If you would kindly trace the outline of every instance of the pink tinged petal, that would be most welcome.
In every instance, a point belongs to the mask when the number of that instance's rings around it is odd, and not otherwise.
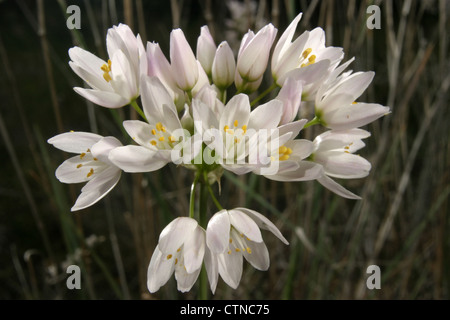
[[[100,91],[92,89],[88,89],[77,87],[73,90],[88,100],[98,105],[108,108],[118,108],[122,107],[126,105],[130,102],[130,99],[123,97],[116,93],[112,92]]]
[[[214,294],[217,286],[218,280],[219,270],[217,256],[210,251],[208,247],[207,247],[205,251],[204,261],[209,283],[210,283],[210,288],[213,294]]]
[[[167,225],[163,230],[160,235],[159,240],[159,247],[162,252],[168,254],[175,254],[190,237],[198,225],[197,221],[191,218],[185,217],[179,217],[174,220]]]
[[[214,253],[223,253],[227,251],[229,242],[230,234],[230,227],[231,227],[229,215],[227,210],[221,210],[212,217],[208,223],[206,231],[206,243],[209,249]]]
[[[367,103],[355,103],[357,104],[352,104],[345,107],[342,107],[329,114],[324,114],[323,117],[324,125],[332,129],[339,130],[344,130],[363,126],[368,124],[376,120],[381,117],[390,113],[389,107],[386,107],[379,104]]]
[[[191,235],[187,237],[184,243],[183,253],[184,255],[184,264],[186,268],[186,273],[192,273],[200,269],[202,264],[205,252],[205,231],[201,227],[197,226],[191,234]]]
[[[349,191],[329,177],[324,174],[319,178],[317,180],[320,184],[336,194],[345,198],[357,200],[361,199],[361,197]]]
[[[75,211],[83,209],[93,205],[99,201],[107,195],[116,185],[120,179],[121,175],[121,171],[114,167],[109,167],[97,175],[96,176],[94,172],[94,178],[87,183],[81,190],[81,194],[77,199],[74,205],[71,209],[71,211]]]
[[[268,250],[264,242],[259,243],[251,242],[247,242],[248,248],[250,249],[250,253],[246,250],[242,250],[244,258],[257,270],[265,271],[269,269],[270,263],[270,259]]]
[[[218,47],[213,61],[212,68],[212,79],[214,83],[218,88],[223,90],[229,87],[233,83],[234,79],[235,71],[236,67],[236,63],[233,52],[227,42],[223,41]]]
[[[90,148],[92,155],[99,160],[109,165],[113,164],[109,161],[108,157],[110,152],[112,149],[122,146],[121,142],[117,139],[115,137],[109,136],[110,137],[105,137],[95,144]]]
[[[328,151],[326,152],[317,153],[314,158],[314,161],[321,164],[324,168],[325,173],[331,177],[347,179],[352,179],[365,177],[368,175],[371,168],[371,164],[367,160],[360,156],[340,151]]]
[[[243,257],[242,253],[231,252],[229,253],[225,253],[218,255],[218,265],[219,273],[222,278],[228,285],[234,289],[238,287],[242,276],[243,266]]]
[[[192,103],[194,122],[195,127],[197,131],[203,135],[205,132],[211,128],[219,128],[219,121],[217,117],[218,116],[211,108],[209,104],[206,104],[198,99],[193,99]]]
[[[233,227],[252,241],[259,243],[263,241],[261,233],[259,228],[255,221],[250,218],[243,210],[237,209],[233,209],[228,211],[230,218],[230,222]]]
[[[267,218],[263,215],[253,210],[252,210],[245,208],[236,208],[236,210],[240,210],[248,216],[256,223],[259,228],[270,231],[271,232],[284,243],[287,245],[289,244],[288,242],[283,236],[277,227]]]
[[[203,87],[211,85],[210,84],[208,76],[201,66],[200,62],[196,61],[197,65],[198,75],[198,79],[195,85],[191,90],[192,95],[195,96]]]
[[[87,151],[87,149],[91,148],[94,144],[101,140],[103,137],[97,134],[85,132],[66,132],[68,133],[63,133],[50,138],[47,142],[57,148],[63,151],[72,153],[76,153],[80,154]]]
[[[158,151],[149,149],[141,146],[128,145],[130,146],[125,146],[116,148],[111,151],[109,155],[109,160],[115,165],[121,169],[126,172],[149,172],[157,170],[165,166],[169,162],[159,155]]]
[[[290,122],[294,120],[298,112],[299,107],[300,107],[302,91],[303,86],[301,81],[297,81],[288,77],[276,98],[277,99],[283,102],[283,107],[282,116],[279,124],[285,124]]]
[[[344,93],[351,94],[355,101],[367,88],[372,81],[375,74],[372,70],[367,72],[359,72],[349,76],[334,90],[329,94],[335,95]]]
[[[107,63],[90,52],[78,47],[74,47],[68,50],[69,56],[73,63],[71,64],[78,66],[87,72],[100,78],[103,78],[103,72],[100,67]]]
[[[277,32],[277,29],[272,24],[268,24],[257,33],[246,45],[241,51],[238,56],[236,69],[242,78],[249,82],[253,82],[261,78],[266,69],[271,48]]]
[[[175,267],[175,278],[177,282],[177,290],[184,293],[190,291],[193,286],[195,283],[199,275],[201,270],[200,268],[191,273],[189,273],[182,267],[177,264]]]
[[[172,72],[176,72],[177,74],[175,81],[180,89],[186,91],[190,91],[195,85],[198,79],[198,69],[197,62],[190,46],[186,39],[182,30],[180,29],[174,29],[170,35],[170,56]]]
[[[251,109],[248,95],[243,94],[239,94],[232,97],[229,101],[225,107],[220,120],[219,126],[219,130],[223,130],[225,125],[229,125],[229,128],[233,128],[235,120],[238,120],[238,126],[247,125],[250,117],[250,111]]]
[[[141,80],[141,95],[143,110],[148,120],[151,124],[155,124],[159,122],[163,122],[164,116],[162,106],[165,105],[172,109],[176,113],[176,108],[174,104],[173,99],[170,95],[161,81],[156,77],[148,77],[144,76]]]
[[[330,139],[333,140],[337,140],[341,141],[345,144],[351,143],[357,140],[364,139],[370,137],[371,133],[365,130],[357,128],[353,128],[355,129],[343,130],[330,130],[323,133],[319,135],[316,139],[321,139],[318,141],[322,141]]]
[[[278,128],[278,134],[280,137],[288,133],[291,133],[291,138],[294,139],[299,133],[307,122],[309,120],[305,119],[301,119],[296,121],[281,125]]]
[[[162,253],[159,249],[159,246],[156,246],[149,265],[147,273],[147,287],[150,292],[153,293],[157,291],[167,282],[174,271],[174,259],[167,259],[167,256]]]
[[[248,127],[255,130],[276,128],[279,123],[282,114],[283,106],[283,102],[279,100],[273,99],[266,103],[257,107],[251,112],[248,123]]]
[[[216,53],[216,46],[214,40],[211,35],[207,25],[201,27],[200,35],[197,41],[196,55],[198,60],[206,73],[211,74],[214,57]]]

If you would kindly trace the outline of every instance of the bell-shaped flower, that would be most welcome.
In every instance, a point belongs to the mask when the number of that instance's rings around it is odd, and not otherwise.
[[[158,244],[154,251],[148,268],[147,279],[147,286],[149,291],[153,293],[159,290],[169,279],[174,272],[177,283],[177,287],[179,291],[186,292],[190,290],[196,281],[200,272],[206,250],[205,239],[205,230],[199,226],[196,220],[186,217],[179,217],[174,220],[165,227],[160,235]],[[210,265],[206,264],[207,268]]]
[[[170,35],[170,56],[172,72],[175,82],[180,89],[184,91],[191,91],[197,83],[199,75],[197,61],[191,48],[185,37],[184,32],[180,29],[174,29]]]
[[[197,41],[196,56],[201,65],[208,76],[211,77],[213,62],[214,58],[216,54],[216,45],[207,25],[201,27],[201,31]]]
[[[264,229],[271,232],[285,244],[288,245],[288,241],[283,236],[279,230],[271,221],[261,214],[255,211],[244,208],[236,208],[231,210],[222,210],[218,212],[212,217],[208,223],[206,231],[206,244],[211,252],[211,257],[209,257],[209,267],[207,271],[211,289],[214,294],[217,284],[219,275],[231,287],[237,289],[242,276],[243,264],[243,257],[256,269],[264,271],[268,269],[270,265],[270,259],[268,250],[264,242],[260,229]]]
[[[374,76],[374,72],[370,72],[345,73],[335,80],[331,86],[327,82],[318,90],[315,102],[315,115],[322,125],[333,130],[345,130],[360,127],[370,123],[390,112],[390,108],[374,103],[366,103],[356,102],[356,100],[366,89],[371,82]]]
[[[96,134],[84,132],[68,132],[53,137],[47,141],[57,148],[66,152],[79,154],[63,162],[57,169],[55,173],[57,179],[63,183],[79,183],[88,182],[81,190],[81,193],[77,199],[71,211],[81,210],[95,204],[105,196],[112,190],[119,180],[121,175],[121,170],[109,161],[108,157],[110,152],[114,149],[122,145],[115,137],[103,137]]]
[[[227,42],[223,41],[218,47],[215,54],[212,65],[212,78],[213,82],[220,90],[224,90],[230,86],[233,83],[235,74],[236,64],[233,52]]]
[[[135,37],[128,25],[120,24],[108,30],[106,42],[109,59],[107,62],[99,58],[93,54],[79,47],[74,47],[69,50],[69,55],[71,60],[69,64],[73,71],[89,85],[91,89],[76,87],[74,89],[77,93],[94,103],[107,108],[119,108],[129,103],[137,98],[140,93],[139,81],[140,75],[147,72],[147,62],[145,50],[139,35]]]
[[[238,72],[241,78],[248,82],[254,82],[260,79],[263,75],[267,66],[271,48],[276,36],[277,30],[272,24],[268,24],[255,34],[251,30],[246,33],[243,38],[239,49],[236,67],[236,72]]]
[[[138,145],[130,145],[117,148],[111,152],[109,157],[112,162],[126,172],[147,172],[157,170],[161,168],[173,160],[173,150],[182,150],[191,154],[187,155],[182,155],[191,159],[201,147],[201,143],[194,144],[189,132],[182,127],[175,105],[170,95],[158,78],[154,77],[151,78],[144,76],[141,81],[142,89],[142,94],[141,98],[144,112],[148,122],[144,122],[139,120],[128,120],[123,123],[125,129],[130,136]],[[197,151],[192,151],[193,144]]]

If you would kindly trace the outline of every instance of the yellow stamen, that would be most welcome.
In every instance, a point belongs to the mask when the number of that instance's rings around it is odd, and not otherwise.
[[[178,262],[178,260],[179,259],[175,258],[175,266]]]
[[[250,255],[252,252],[252,250],[248,247],[247,246],[246,250]]]
[[[312,48],[307,48],[307,49],[303,51],[302,56],[305,60],[306,59],[308,55],[312,52]]]
[[[289,155],[285,154],[286,155],[280,156],[279,160],[282,161],[288,160],[289,159]]]
[[[315,55],[311,55],[308,59],[310,64],[316,63],[315,62],[316,56]]]
[[[99,161],[97,160],[99,159],[94,157],[93,160],[95,161]]]
[[[167,255],[167,260],[171,259],[172,258],[172,254],[168,254],[170,255]]]
[[[181,247],[177,249],[177,252],[180,252],[181,251]]]
[[[235,249],[236,252],[240,252],[241,250],[238,248]]]
[[[81,153],[80,155],[80,159],[83,159],[86,155],[86,153]]]
[[[94,174],[94,171],[92,167],[87,175],[88,178]]]
[[[163,136],[161,136],[161,138],[160,136],[158,140],[160,141],[164,141],[165,140]]]
[[[82,164],[78,164],[77,167],[77,168],[81,168],[82,166]]]
[[[231,254],[233,252],[230,250],[228,250],[228,254]]]
[[[162,131],[163,126],[162,123],[158,122],[156,125],[156,129],[159,131]]]
[[[235,120],[234,123],[234,127],[237,127],[238,125],[238,120]]]
[[[284,154],[287,150],[288,148],[285,146],[281,146],[279,149],[279,153],[282,154]]]
[[[103,75],[104,80],[107,82],[111,81],[112,79],[112,78],[109,73],[105,72]]]
[[[156,135],[156,131],[157,130],[153,129],[151,131],[153,135]]]
[[[168,138],[170,143],[172,143],[176,142],[176,140],[173,136],[169,136],[169,138]]]
[[[226,133],[229,129],[229,126],[227,125],[224,126],[224,130]]]
[[[153,140],[149,142],[154,146],[158,143],[154,140]]]
[[[247,130],[247,125],[243,125],[245,126],[242,126],[242,129],[244,133],[245,134]]]

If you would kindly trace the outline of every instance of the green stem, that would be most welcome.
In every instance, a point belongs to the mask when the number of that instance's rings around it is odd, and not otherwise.
[[[263,98],[273,90],[276,88],[277,88],[277,83],[275,82],[268,88],[252,101],[250,105],[253,106],[259,101]]]
[[[203,177],[200,181],[199,212],[199,224],[206,230],[207,218],[207,211],[208,189],[209,183],[208,183],[206,171],[203,171]],[[208,300],[208,281],[206,271],[203,266],[199,277],[199,300]]]
[[[190,218],[194,218],[195,206],[195,190],[200,176],[200,172],[198,170],[195,176],[194,181],[192,184],[190,194],[190,201],[189,212],[189,216]]]
[[[142,118],[146,121],[147,121],[147,119],[144,113],[137,103],[136,100],[132,100],[130,103],[130,104]]]
[[[208,190],[214,203],[218,209],[219,210],[223,210],[223,208],[215,196],[211,186],[208,182]]]
[[[313,125],[319,124],[323,123],[322,122],[319,117],[315,116],[312,120],[305,124],[306,125],[302,128],[305,129]]]

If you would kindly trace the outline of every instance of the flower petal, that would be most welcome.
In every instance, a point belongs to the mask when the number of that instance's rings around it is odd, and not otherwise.
[[[159,250],[159,246],[156,247],[151,258],[147,273],[147,287],[151,294],[155,292],[168,281],[174,270],[174,264],[173,259],[167,259],[165,255]]]
[[[157,170],[161,168],[167,164],[168,160],[159,155],[158,151],[139,146],[130,145],[116,148],[111,151],[109,155],[109,159],[112,163],[126,172],[148,172]]]
[[[255,269],[259,270],[264,271],[268,270],[270,263],[270,259],[268,250],[264,242],[259,243],[253,242],[247,242],[249,250],[242,250],[243,254],[245,258]]]
[[[183,250],[184,256],[184,264],[186,268],[186,273],[192,273],[200,269],[202,264],[205,252],[205,231],[201,227],[197,226],[190,236],[185,241]]]
[[[218,255],[218,263],[219,273],[222,278],[228,285],[234,289],[238,287],[242,276],[243,266],[243,257],[242,253],[231,252],[230,254],[225,253]]]
[[[283,102],[279,100],[274,99],[264,104],[259,106],[252,111],[250,115],[248,123],[248,127],[255,130],[266,129],[271,129],[277,127],[280,121],[283,111]]]
[[[324,174],[319,178],[317,180],[318,182],[325,187],[336,194],[345,198],[357,200],[360,200],[361,198],[360,196],[356,195],[343,187],[332,179]]]
[[[73,90],[88,100],[98,105],[109,108],[119,108],[126,105],[131,101],[128,99],[123,97],[116,93],[112,92],[101,91],[93,89],[88,89],[77,87]]]
[[[214,253],[222,253],[226,251],[228,247],[230,235],[230,219],[227,210],[221,210],[212,217],[208,223],[206,231],[206,243],[209,249]]]
[[[118,147],[122,146],[121,142],[117,139],[115,137],[109,136],[110,137],[105,137],[95,144],[90,148],[93,157],[97,158],[101,161],[105,163],[110,165],[113,164],[109,161],[108,157],[111,150],[117,147]]]
[[[192,234],[198,225],[197,221],[191,218],[185,217],[179,217],[174,220],[167,225],[163,230],[160,235],[159,240],[159,247],[162,252],[168,254],[174,254],[192,235]]]
[[[243,210],[239,209],[233,209],[228,211],[230,217],[230,221],[231,225],[235,228],[241,233],[251,240],[258,243],[263,241],[260,229],[253,219],[250,218]]]
[[[63,133],[50,138],[47,142],[51,144],[55,147],[63,151],[72,153],[76,153],[80,154],[86,151],[103,138],[103,137],[97,134],[85,132],[66,132],[68,133]]]

